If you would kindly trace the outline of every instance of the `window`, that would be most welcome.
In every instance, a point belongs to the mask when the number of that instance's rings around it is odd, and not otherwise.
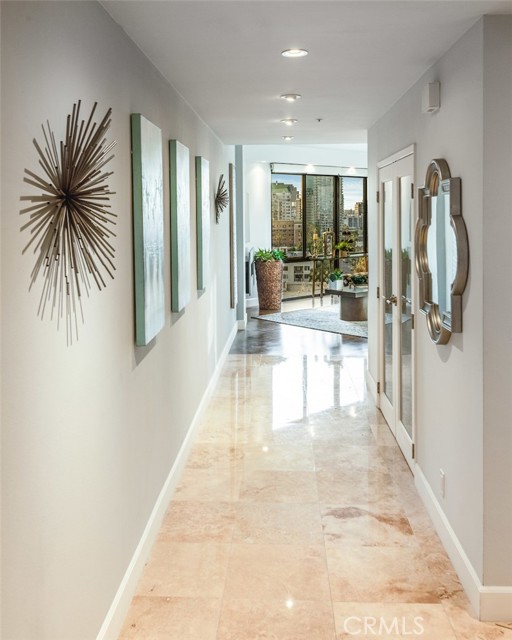
[[[306,189],[306,244],[309,255],[315,253],[323,253],[323,248],[320,248],[322,240],[322,233],[329,231],[333,231],[334,227],[335,180],[335,176],[327,176],[305,175]],[[316,251],[313,243],[317,244]]]
[[[272,247],[285,250],[289,258],[302,257],[304,252],[303,243],[303,180],[301,175],[275,174],[272,178],[271,207],[272,229]]]
[[[340,238],[344,230],[348,230],[356,239],[354,245],[354,252],[358,253],[365,252],[367,248],[366,237],[366,213],[367,209],[366,184],[366,178],[346,176],[338,176],[339,186],[338,191],[339,195],[338,202],[338,233]]]
[[[321,245],[323,232],[333,231],[335,243],[348,237],[354,238],[352,253],[366,253],[366,232],[367,190],[366,177],[298,174],[273,174],[271,194],[272,247],[285,250],[289,261],[303,260],[315,253],[314,243],[316,243],[316,253],[324,253]]]

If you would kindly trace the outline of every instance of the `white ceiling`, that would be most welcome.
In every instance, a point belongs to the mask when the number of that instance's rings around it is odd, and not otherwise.
[[[226,144],[281,144],[283,135],[294,135],[293,144],[332,144],[365,142],[367,129],[482,15],[512,13],[512,0],[221,0],[102,0],[101,4],[199,115]],[[301,59],[285,59],[280,54],[283,49],[298,47],[307,49],[310,55]],[[290,105],[278,97],[281,93],[302,93],[301,101]],[[297,118],[299,122],[291,128],[279,121],[286,117]]]

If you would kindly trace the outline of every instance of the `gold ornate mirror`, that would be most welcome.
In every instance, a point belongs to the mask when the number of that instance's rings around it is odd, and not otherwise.
[[[466,286],[469,263],[469,251],[466,227],[462,215],[460,178],[452,178],[447,162],[442,159],[436,159],[431,161],[426,174],[425,185],[419,189],[419,217],[416,228],[416,267],[419,279],[419,309],[426,314],[428,331],[433,342],[441,346],[448,342],[452,333],[462,333],[462,295]]]

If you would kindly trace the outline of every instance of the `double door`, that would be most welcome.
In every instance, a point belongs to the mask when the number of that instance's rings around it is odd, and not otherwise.
[[[381,410],[409,465],[412,470],[414,455],[414,327],[413,304],[413,239],[414,191],[413,178],[414,162],[413,149],[411,148],[398,156],[379,164],[380,254],[379,320],[380,324],[380,372],[379,401]]]

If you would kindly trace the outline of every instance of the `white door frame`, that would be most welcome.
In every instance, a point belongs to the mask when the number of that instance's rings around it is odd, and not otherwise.
[[[394,394],[393,406],[391,405],[383,390],[384,370],[384,346],[385,338],[382,318],[384,301],[384,253],[383,248],[384,226],[384,200],[382,190],[381,171],[407,158],[411,159],[411,176],[413,186],[415,177],[414,166],[414,144],[410,146],[377,163],[377,173],[379,200],[378,211],[378,284],[380,293],[378,303],[378,319],[379,324],[378,339],[379,374],[378,395],[379,406],[411,469],[414,473],[416,452],[415,385],[415,340],[414,321],[416,305],[416,279],[414,275],[415,268],[414,242],[412,248],[412,299],[413,329],[411,339],[412,410],[412,436],[409,435],[400,420],[400,402],[397,391],[400,382],[399,375],[399,357],[394,358],[393,382]],[[416,200],[413,196],[411,212],[411,230],[413,234],[416,220]],[[395,320],[393,327],[393,344],[399,344],[398,325]],[[394,225],[394,245],[398,247],[399,229],[397,220]],[[414,185],[412,191],[414,197]]]

